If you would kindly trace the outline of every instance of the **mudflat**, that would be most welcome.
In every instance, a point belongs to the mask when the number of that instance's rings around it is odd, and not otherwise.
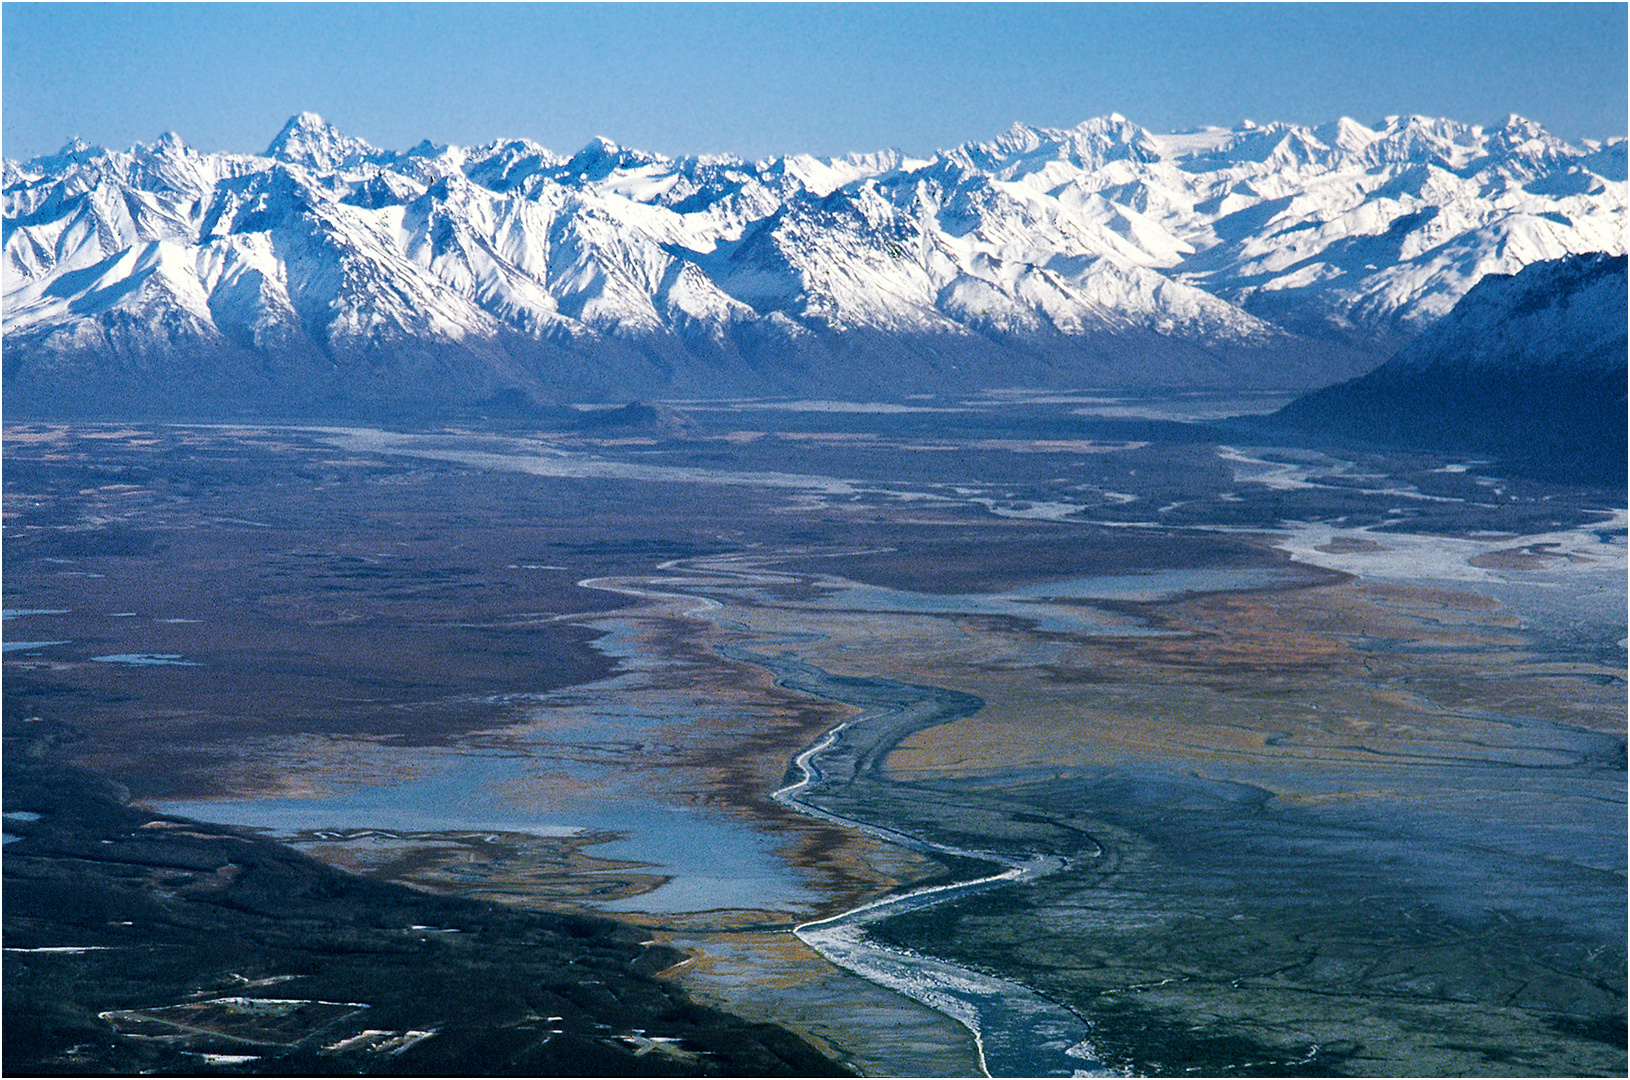
[[[1059,1053],[1085,1068],[1220,1075],[1621,1074],[1624,1068],[1624,516],[1621,493],[1519,481],[1446,458],[1239,444],[1240,432],[1006,401],[945,402],[946,412],[822,412],[739,403],[697,408],[688,434],[33,426],[8,430],[6,717],[79,727],[72,755],[162,813],[250,828],[366,877],[534,910],[613,915],[688,959],[663,976],[747,1018],[783,1022],[836,1060],[870,1074],[971,1075],[1020,1021],[996,991],[967,1011],[936,996],[959,966],[1044,997],[1080,1022]],[[804,751],[885,703],[894,685],[969,703],[928,725],[860,724],[875,735],[813,816],[774,798]],[[831,966],[802,926],[890,896],[946,885],[947,900],[865,923],[863,937],[914,958],[899,976]],[[1047,871],[974,892],[954,888],[1026,859]]]

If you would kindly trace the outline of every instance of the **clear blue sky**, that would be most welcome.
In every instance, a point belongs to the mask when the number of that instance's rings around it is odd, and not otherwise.
[[[670,154],[729,152],[752,158],[799,151],[822,155],[895,146],[916,154],[995,134],[1014,121],[1061,127],[1115,111],[1156,132],[1254,119],[1316,124],[1345,114],[1367,123],[1389,114],[1422,113],[1488,125],[1515,111],[1572,140],[1626,135],[1626,4],[999,5],[45,4],[7,3],[0,9],[3,61],[0,134],[7,158],[54,152],[70,136],[121,149],[174,129],[199,150],[261,151],[291,114],[308,109],[377,146],[402,150],[424,139],[467,146],[518,135],[568,153],[595,136]]]

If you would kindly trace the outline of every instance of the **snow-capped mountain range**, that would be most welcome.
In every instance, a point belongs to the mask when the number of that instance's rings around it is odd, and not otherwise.
[[[327,412],[573,399],[829,392],[895,395],[990,386],[1315,387],[1369,369],[1444,313],[1482,277],[1576,252],[1625,252],[1626,140],[1569,145],[1517,116],[1493,129],[1413,116],[1305,127],[1275,124],[1157,136],[1114,114],[1064,131],[1023,126],[919,160],[891,151],[823,160],[800,155],[753,163],[722,155],[672,159],[597,140],[567,158],[523,139],[467,149],[423,143],[404,152],[379,150],[307,113],[293,118],[262,155],[197,153],[172,134],[125,152],[72,143],[55,155],[4,165],[4,390],[13,406]]]

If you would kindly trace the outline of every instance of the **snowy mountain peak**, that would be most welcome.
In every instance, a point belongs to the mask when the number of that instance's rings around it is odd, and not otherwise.
[[[1346,155],[1355,156],[1362,154],[1365,148],[1376,139],[1377,135],[1375,131],[1352,119],[1344,116],[1333,122],[1313,128],[1313,134],[1325,145]]]
[[[152,144],[148,147],[149,151],[155,154],[185,154],[189,152],[190,148],[180,135],[173,131],[166,131]]]
[[[940,156],[941,168],[946,164],[984,172],[998,179],[1013,180],[1029,177],[1039,184],[1063,178],[1059,168],[1094,170],[1113,160],[1152,162],[1162,157],[1161,145],[1148,132],[1117,114],[1092,118],[1068,130],[1042,128],[1016,123],[990,142],[969,142]]]
[[[1118,113],[1113,113],[1089,119],[1079,124],[1073,129],[1076,133],[1095,136],[1111,137],[1121,142],[1131,143],[1148,137],[1148,132]]]
[[[345,166],[357,164],[376,152],[374,147],[359,139],[343,134],[314,112],[301,112],[290,119],[269,146],[264,156],[322,171],[331,171]]]
[[[55,154],[36,159],[30,164],[42,170],[60,170],[76,164],[81,164],[106,154],[106,149],[89,143],[78,137],[72,137]]]
[[[567,161],[567,171],[582,174],[603,170],[595,179],[602,179],[614,167],[622,149],[618,144],[602,136],[595,136]]]
[[[583,182],[594,183],[604,180],[619,169],[636,168],[666,160],[658,155],[627,149],[604,137],[596,136],[567,162],[565,168],[567,173]]]
[[[320,115],[311,111],[301,111],[289,119],[271,144],[274,149],[295,137],[309,137],[334,133],[335,129]]]

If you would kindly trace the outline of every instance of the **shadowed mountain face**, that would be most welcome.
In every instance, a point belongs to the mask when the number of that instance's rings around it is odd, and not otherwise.
[[[1381,367],[1359,379],[1304,396],[1275,415],[1277,422],[1300,429],[1396,444],[1489,454],[1559,478],[1622,483],[1626,474],[1627,290],[1625,257],[1595,254],[1537,263],[1512,276],[1485,277],[1447,316]]]
[[[1115,115],[1063,130],[1023,127],[920,160],[889,152],[820,160],[801,155],[753,163],[725,157],[665,158],[597,140],[568,158],[521,139],[469,149],[422,144],[404,152],[379,150],[302,113],[259,155],[199,154],[173,135],[123,153],[73,143],[54,156],[5,164],[4,387],[13,412],[379,416],[492,411],[567,400],[820,393],[854,398],[1012,386],[1277,388],[1318,386],[1361,372],[1443,314],[1482,276],[1581,251],[1623,251],[1625,142],[1566,144],[1517,116],[1492,129],[1418,117],[1154,135]]]

